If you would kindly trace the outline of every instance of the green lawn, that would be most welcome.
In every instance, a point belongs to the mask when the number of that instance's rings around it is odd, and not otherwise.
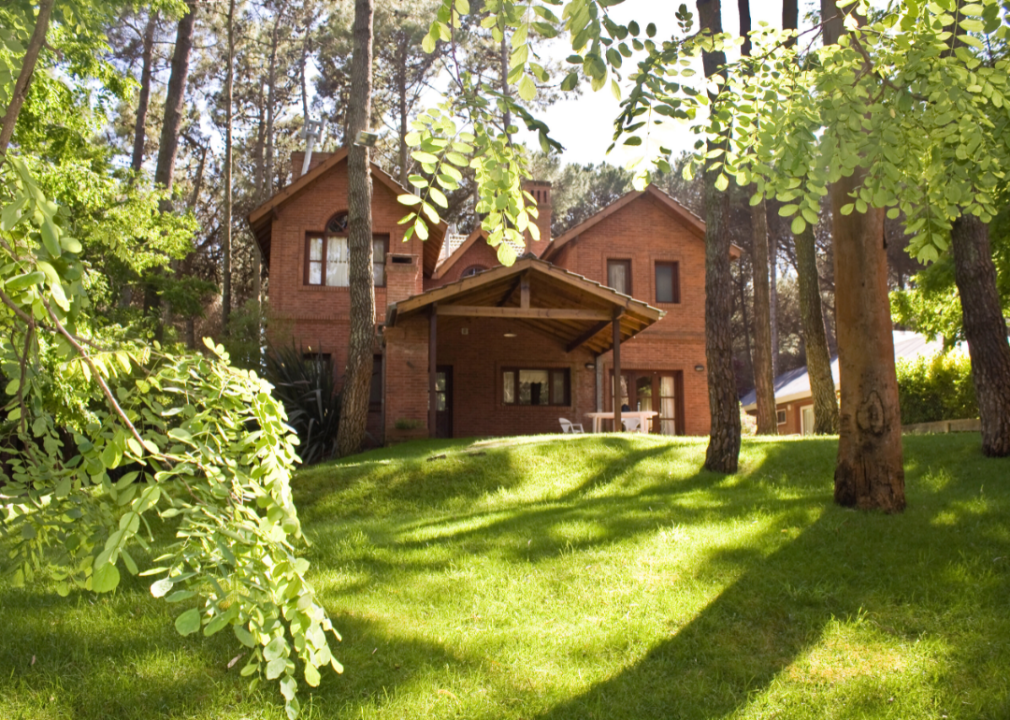
[[[726,478],[700,472],[704,441],[633,436],[597,436],[410,444],[303,471],[296,480],[299,505],[312,546],[313,580],[345,640],[336,648],[346,674],[327,676],[307,704],[304,718],[640,719],[645,718],[994,718],[1010,718],[1010,461],[982,458],[977,435],[906,437],[908,511],[895,517],[846,511],[831,505],[834,440],[744,441],[741,474]],[[0,718],[215,718],[283,718],[273,686],[249,695],[229,660],[239,651],[226,632],[210,639],[178,637],[171,624],[177,608],[151,598],[144,582],[131,578],[113,598],[0,587]]]

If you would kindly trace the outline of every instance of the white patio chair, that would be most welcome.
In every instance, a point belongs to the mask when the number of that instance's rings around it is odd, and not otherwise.
[[[625,431],[630,432],[637,432],[640,430],[641,422],[641,418],[633,418],[623,419],[622,417],[622,424]]]
[[[560,425],[564,434],[584,434],[583,424],[579,423],[574,423],[564,418],[559,418]]]

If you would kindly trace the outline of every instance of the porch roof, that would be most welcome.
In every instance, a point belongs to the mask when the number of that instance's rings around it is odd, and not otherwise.
[[[619,316],[621,342],[631,338],[663,317],[663,311],[583,277],[533,257],[527,256],[518,260],[510,267],[497,267],[411,297],[391,305],[387,312],[387,326],[392,327],[402,320],[420,314],[428,314],[433,306],[438,316],[499,318],[510,320],[556,338],[568,353],[583,346],[598,354],[611,350],[613,345],[612,320]]]

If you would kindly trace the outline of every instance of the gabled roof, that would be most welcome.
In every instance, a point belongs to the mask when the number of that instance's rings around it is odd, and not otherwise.
[[[657,201],[662,207],[679,220],[698,238],[704,240],[705,236],[705,225],[704,221],[666,193],[650,185],[643,191],[631,191],[557,238],[553,239],[541,256],[547,260],[552,260],[563,246],[578,239],[580,235],[643,196],[647,196]],[[737,245],[731,245],[731,257],[738,258],[742,251]]]
[[[487,232],[478,227],[460,245],[456,250],[439,264],[432,275],[432,279],[439,279],[445,276],[449,269],[453,267],[460,258],[479,240],[486,240],[488,236]]]
[[[265,263],[269,265],[271,246],[272,221],[278,208],[304,191],[338,165],[347,159],[348,149],[344,147],[337,151],[277,192],[269,199],[250,212],[247,218],[255,238],[261,250]],[[436,266],[447,227],[444,221],[436,226],[425,220],[430,229],[429,239],[424,241],[423,262],[424,275],[429,276],[433,273]],[[396,195],[406,194],[412,192],[403,186],[377,164],[373,162],[370,167],[373,179],[390,189]]]
[[[532,256],[524,256],[509,267],[497,267],[411,297],[389,306],[386,325],[392,327],[405,318],[434,311],[440,316],[463,317],[506,318],[518,325],[525,325],[560,342],[568,352],[583,346],[598,354],[611,349],[613,340],[611,328],[613,317],[619,317],[622,342],[634,336],[663,317],[664,311]]]

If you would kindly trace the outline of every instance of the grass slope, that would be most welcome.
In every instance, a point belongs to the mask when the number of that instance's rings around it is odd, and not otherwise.
[[[299,506],[313,544],[314,582],[344,637],[337,653],[348,669],[343,676],[325,676],[303,715],[312,718],[636,718],[1010,718],[1010,464],[980,456],[977,435],[906,438],[908,511],[895,517],[846,511],[830,504],[835,442],[827,439],[744,441],[741,473],[730,478],[700,472],[704,441],[611,435],[552,439],[415,443],[300,472],[296,481]],[[113,598],[78,594],[63,600],[47,589],[15,590],[0,585],[0,718],[282,718],[272,686],[250,696],[237,670],[225,668],[237,648],[225,632],[210,639],[179,638],[170,621],[180,609],[152,599],[141,581],[132,578]]]

